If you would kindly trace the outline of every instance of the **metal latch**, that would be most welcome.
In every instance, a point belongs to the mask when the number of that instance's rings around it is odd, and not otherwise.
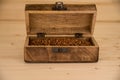
[[[59,1],[60,2],[56,2],[54,6],[53,5],[52,10],[66,10],[68,9],[64,6],[63,2]]]
[[[67,53],[69,51],[68,48],[58,47],[53,47],[52,50],[53,53]]]
[[[78,38],[82,37],[83,34],[81,33],[75,33],[75,37]]]
[[[45,37],[45,33],[37,33],[37,37],[40,38]]]

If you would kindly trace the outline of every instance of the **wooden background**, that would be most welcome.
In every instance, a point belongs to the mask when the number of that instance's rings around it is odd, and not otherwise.
[[[63,3],[72,3],[76,4],[83,3],[94,3],[97,5],[98,13],[97,20],[95,28],[94,36],[98,43],[100,47],[100,58],[98,63],[61,63],[59,64],[55,63],[49,64],[51,63],[39,63],[29,64],[24,62],[23,56],[24,50],[23,52],[24,43],[26,35],[26,29],[24,15],[24,7],[26,3],[53,3],[59,0],[0,0],[0,80],[35,80],[33,79],[40,80],[120,80],[120,0],[60,0],[65,2]]]

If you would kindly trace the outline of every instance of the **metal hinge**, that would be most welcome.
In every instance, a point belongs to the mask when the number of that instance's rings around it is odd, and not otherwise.
[[[75,37],[78,38],[83,37],[83,34],[81,33],[75,33]]]
[[[37,33],[37,37],[40,38],[45,37],[45,34],[47,33]]]

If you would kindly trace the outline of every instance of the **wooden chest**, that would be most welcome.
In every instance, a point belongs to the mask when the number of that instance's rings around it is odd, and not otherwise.
[[[24,53],[24,58],[25,62],[96,62],[98,61],[99,51],[99,47],[94,38],[93,39],[93,34],[96,17],[96,8],[95,4],[64,4],[61,2],[56,2],[56,4],[27,4],[25,9],[25,13],[26,21],[27,37],[25,42]]]

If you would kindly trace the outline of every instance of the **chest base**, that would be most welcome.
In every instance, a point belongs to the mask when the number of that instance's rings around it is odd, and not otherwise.
[[[64,63],[75,62],[96,62],[98,61],[99,49],[99,48],[94,38],[92,37],[76,38],[65,38],[67,37],[59,38],[51,38],[53,37],[46,38],[42,38],[32,37],[28,36],[25,43],[24,52],[24,58],[25,62],[44,62],[49,63],[47,62],[57,63],[55,62],[59,63],[63,63],[66,62]]]

